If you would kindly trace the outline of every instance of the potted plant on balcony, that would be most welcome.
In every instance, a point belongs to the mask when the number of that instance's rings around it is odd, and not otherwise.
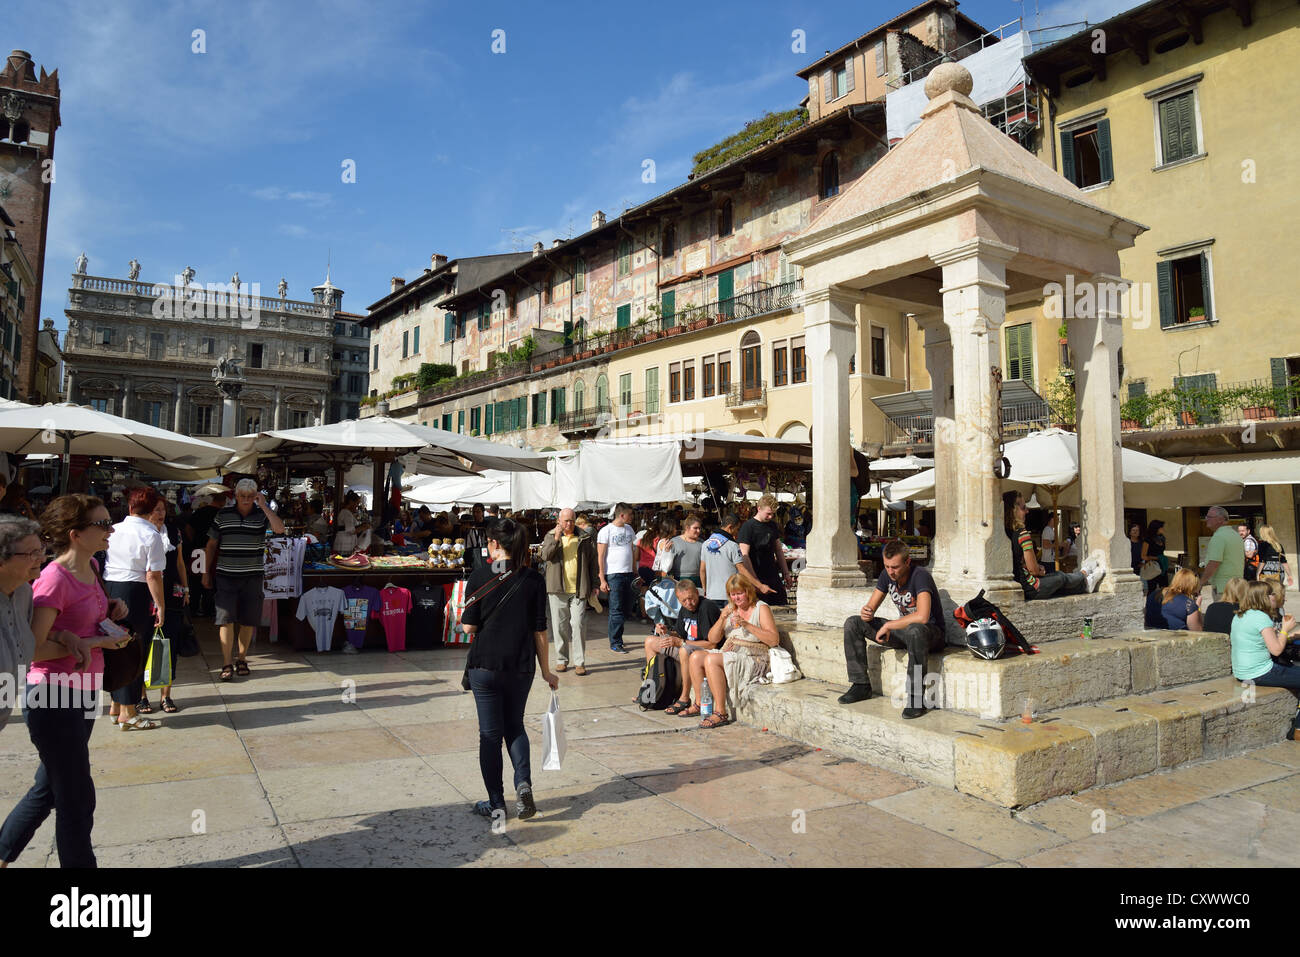
[[[609,333],[605,330],[596,330],[591,337],[593,341],[593,355],[603,353],[605,350],[606,340]]]
[[[1205,318],[1205,311],[1203,307],[1193,307],[1188,310],[1188,322],[1194,322],[1203,321]]]
[[[1272,385],[1257,384],[1244,387],[1238,391],[1238,403],[1241,409],[1243,417],[1248,420],[1263,420],[1276,418],[1279,401],[1278,390],[1274,389]]]
[[[1121,429],[1129,431],[1147,428],[1160,411],[1161,393],[1132,395],[1121,405],[1120,415],[1121,419]]]
[[[1063,321],[1058,328],[1058,343],[1063,345],[1068,344],[1068,324]]]

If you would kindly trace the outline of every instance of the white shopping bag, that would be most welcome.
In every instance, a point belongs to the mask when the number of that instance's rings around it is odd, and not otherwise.
[[[559,710],[557,693],[552,690],[551,703],[543,718],[543,740],[542,747],[544,754],[542,769],[546,771],[560,771],[566,748],[562,717]]]

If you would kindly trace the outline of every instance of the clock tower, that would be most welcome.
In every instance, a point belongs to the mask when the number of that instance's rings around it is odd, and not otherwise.
[[[14,50],[0,69],[0,202],[15,224],[14,232],[36,274],[36,288],[23,291],[24,301],[19,329],[21,346],[16,382],[19,397],[27,398],[35,393],[36,362],[50,195],[56,176],[54,161],[55,133],[60,124],[60,96],[57,70],[49,74],[41,67],[38,79],[34,62],[27,51]]]

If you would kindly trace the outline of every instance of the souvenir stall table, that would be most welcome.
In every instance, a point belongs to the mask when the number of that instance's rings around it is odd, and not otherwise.
[[[363,568],[318,561],[303,564],[300,596],[277,602],[278,631],[296,651],[342,651],[345,642],[354,647],[392,651],[431,649],[444,644],[444,611],[465,578],[465,570],[449,552],[447,558],[432,561],[425,555],[395,555],[371,557]]]

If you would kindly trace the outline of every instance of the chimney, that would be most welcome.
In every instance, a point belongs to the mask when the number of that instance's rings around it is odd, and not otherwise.
[[[563,241],[558,238],[554,238],[552,244],[552,248],[559,247]]]
[[[592,230],[602,227],[606,224],[606,217],[604,211],[598,210],[591,216],[591,226]]]
[[[404,287],[405,283],[404,278],[398,277],[392,277],[390,281],[390,294],[395,292]]]
[[[432,268],[436,270],[446,265],[448,261],[448,256],[441,254],[434,254],[431,256]]]
[[[540,256],[544,249],[543,243],[540,241],[538,241],[534,244],[532,252],[534,257]]]

